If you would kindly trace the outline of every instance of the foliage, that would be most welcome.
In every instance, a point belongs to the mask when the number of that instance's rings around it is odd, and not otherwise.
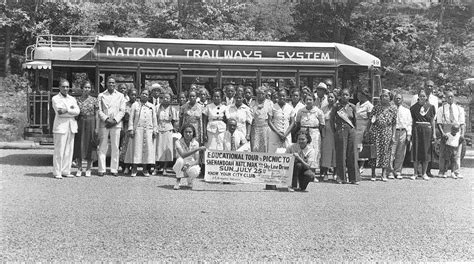
[[[11,74],[0,80],[0,91],[3,94],[11,93],[12,92],[25,91],[28,89],[28,85],[29,83],[27,77],[20,75],[15,74]]]

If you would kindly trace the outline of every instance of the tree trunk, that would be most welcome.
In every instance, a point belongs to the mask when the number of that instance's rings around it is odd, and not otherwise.
[[[11,27],[7,26],[5,28],[5,35],[4,58],[4,74],[6,77],[9,73],[10,75],[10,63],[11,53],[10,55],[11,36],[12,32],[11,31]]]

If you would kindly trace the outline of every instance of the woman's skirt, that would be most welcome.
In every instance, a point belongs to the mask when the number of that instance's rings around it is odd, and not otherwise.
[[[73,157],[74,159],[79,158],[83,160],[91,160],[93,157],[92,153],[97,150],[96,140],[94,135],[95,131],[96,123],[95,116],[91,115],[92,116],[81,116],[78,122],[78,133],[76,133],[75,138]]]
[[[161,132],[163,131],[159,132],[158,133],[156,141],[156,161],[164,162],[168,162],[173,161],[174,155],[174,143],[173,145],[174,140],[172,134],[173,134],[172,130],[168,130],[170,131]]]
[[[368,125],[370,120],[368,119],[357,119],[356,122],[355,141],[357,148],[362,149],[363,139],[364,133],[367,128]]]
[[[271,153],[276,153],[277,149],[280,148],[287,148],[291,142],[290,135],[285,138],[285,140],[281,140],[277,133],[270,129],[268,129],[268,152]]]
[[[321,167],[327,167],[325,168],[335,167],[336,165],[336,156],[335,145],[334,134],[332,128],[328,125],[324,126],[324,131],[325,135],[322,139],[321,146],[322,144],[321,151]]]
[[[120,147],[119,161],[122,162],[127,163],[131,163],[132,154],[130,150],[129,152],[128,149],[131,145],[133,143],[130,141],[130,137],[128,131],[124,131],[124,132]]]
[[[224,148],[224,135],[225,131],[221,132],[217,132],[215,133],[208,131],[207,134],[208,139],[205,147],[211,150],[223,150]]]
[[[268,134],[269,128],[267,124],[267,122],[266,121],[264,126],[256,125],[252,126],[251,131],[251,146],[252,152],[268,152]]]
[[[315,160],[313,160],[314,164],[315,164],[315,168],[319,168],[320,167],[321,149],[321,137],[319,128],[306,128],[310,131],[309,132],[311,139],[311,143],[309,143],[309,147],[313,149],[314,149],[316,155],[315,156]],[[305,128],[306,127],[302,127],[301,130],[304,130]]]
[[[151,129],[138,128],[135,130],[135,134],[133,138],[129,138],[129,142],[133,144],[129,144],[127,152],[131,154],[131,157],[126,157],[126,163],[139,164],[155,164],[155,141],[153,138],[153,130]],[[129,158],[131,162],[127,162]]]
[[[427,123],[416,123],[413,127],[412,138],[413,145],[411,153],[412,153],[412,161],[432,161],[432,126]]]

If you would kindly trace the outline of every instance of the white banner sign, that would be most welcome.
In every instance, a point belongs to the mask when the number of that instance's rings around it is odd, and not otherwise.
[[[205,181],[210,182],[222,182],[271,184],[289,186],[291,184],[294,162],[294,156],[290,154],[280,154],[262,153],[206,150],[205,155]]]

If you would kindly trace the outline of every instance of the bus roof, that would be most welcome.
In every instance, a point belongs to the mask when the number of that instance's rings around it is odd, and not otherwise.
[[[219,65],[234,64],[259,64],[263,65],[272,64],[315,66],[329,66],[336,67],[344,65],[359,66],[380,66],[380,59],[362,50],[345,44],[320,42],[278,42],[256,41],[212,40],[141,38],[131,38],[111,36],[97,36],[92,43],[89,36],[87,44],[77,40],[73,41],[73,36],[49,36],[39,36],[34,49],[33,60],[54,61],[91,61],[95,62],[108,61],[116,61],[122,63],[136,62],[151,63],[163,62],[170,63],[194,63]],[[61,41],[55,41],[55,37],[65,39]]]

